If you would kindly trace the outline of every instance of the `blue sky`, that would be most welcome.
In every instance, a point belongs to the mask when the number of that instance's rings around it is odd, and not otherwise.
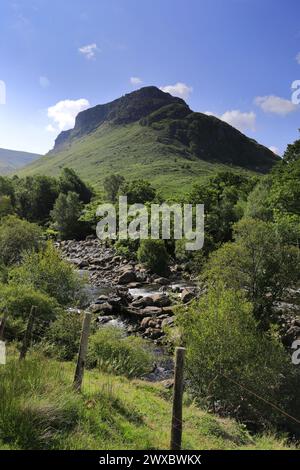
[[[141,86],[155,85],[185,98],[193,110],[215,114],[265,145],[282,153],[288,143],[296,139],[300,125],[300,106],[291,102],[291,83],[300,77],[300,29],[300,0],[72,0],[0,0],[0,78],[6,85],[6,105],[0,105],[0,147],[44,153],[50,149],[59,131],[72,126],[74,117],[79,110],[114,99]]]

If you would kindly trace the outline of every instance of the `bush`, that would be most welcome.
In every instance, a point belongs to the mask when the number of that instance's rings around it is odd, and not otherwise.
[[[42,230],[36,225],[20,219],[16,216],[10,215],[0,220],[0,257],[2,262],[6,265],[11,265],[20,261],[22,252],[28,250],[37,250],[41,247],[42,239]]]
[[[169,257],[163,240],[154,240],[149,239],[141,241],[140,246],[137,253],[138,261],[146,266],[150,270],[155,273],[161,275],[167,274],[168,270],[168,265]]]
[[[114,247],[116,251],[117,255],[122,256],[128,259],[132,259],[135,260],[137,255],[137,252],[139,244],[139,240],[134,240],[128,239],[126,240],[119,240],[115,243]]]
[[[36,319],[34,327],[34,339],[39,339],[44,335],[44,331],[47,326],[60,312],[57,302],[46,294],[36,290],[32,286],[11,284],[7,285],[0,284],[0,311],[7,313],[7,325],[5,330],[6,338],[9,339],[22,339],[27,325],[27,322],[33,306],[36,306]]]
[[[126,337],[121,329],[112,327],[106,327],[101,329],[90,338],[88,358],[88,363],[90,367],[98,367],[105,371],[129,377],[135,377],[143,375],[151,370],[153,363],[153,358],[151,353],[145,349],[144,341],[140,338],[132,336]]]
[[[279,342],[267,334],[257,330],[251,304],[246,301],[242,291],[226,290],[222,285],[218,285],[202,298],[199,303],[195,303],[186,311],[182,311],[177,319],[187,351],[187,375],[193,393],[200,403],[205,405],[224,414],[228,413],[246,422],[256,429],[261,426],[280,425],[285,422],[285,418],[265,403],[247,392],[246,388],[284,408],[286,404],[286,397],[282,395],[281,390],[290,380],[294,380],[292,367],[290,359]],[[292,400],[295,406],[295,398],[298,391],[294,389]],[[241,388],[230,380],[240,383],[245,388]]]
[[[30,285],[56,299],[62,305],[66,305],[77,302],[83,301],[82,282],[72,266],[61,258],[58,252],[50,241],[43,250],[37,253],[31,252],[24,255],[22,265],[11,269],[10,274],[10,281],[16,284],[23,284]]]
[[[43,351],[52,357],[56,357],[57,359],[69,361],[74,359],[75,355],[78,353],[81,334],[83,316],[76,312],[71,312],[67,311],[60,314],[55,321],[51,323],[46,335]]]

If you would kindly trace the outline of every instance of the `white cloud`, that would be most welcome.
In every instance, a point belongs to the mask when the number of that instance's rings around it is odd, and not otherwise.
[[[160,87],[160,88],[163,92],[170,93],[171,95],[185,99],[188,99],[189,95],[193,92],[193,88],[181,82],[178,82],[174,85],[169,85]]]
[[[300,51],[296,56],[296,60],[298,63],[299,65],[300,63]]]
[[[89,60],[94,59],[98,50],[99,50],[96,44],[97,43],[93,43],[79,48],[79,52]]]
[[[227,123],[236,128],[242,132],[244,132],[248,130],[255,131],[256,118],[256,114],[253,112],[242,112],[239,110],[229,110],[219,116],[209,111],[205,112],[206,115],[211,116],[215,116]]]
[[[51,124],[50,124],[46,126],[46,131],[52,133],[57,132],[57,131],[53,125]]]
[[[78,113],[88,108],[91,105],[87,99],[79,99],[77,100],[64,100],[57,103],[53,106],[48,108],[48,117],[53,120],[53,123],[55,123],[60,131],[69,129],[73,127],[75,123],[75,119]],[[51,123],[48,130],[52,132],[53,126]]]
[[[260,107],[265,113],[271,113],[280,115],[284,116],[296,110],[298,105],[293,104],[292,101],[273,95],[268,95],[270,96],[256,97],[254,101],[256,105]]]
[[[130,79],[130,83],[133,85],[139,85],[143,83],[143,80],[141,78],[137,77],[131,77]]]
[[[270,146],[269,149],[270,150],[275,154],[278,155],[280,155],[280,152],[278,148],[274,146]]]
[[[48,77],[44,76],[40,76],[39,79],[40,86],[43,88],[46,88],[50,86],[50,79],[49,81]]]

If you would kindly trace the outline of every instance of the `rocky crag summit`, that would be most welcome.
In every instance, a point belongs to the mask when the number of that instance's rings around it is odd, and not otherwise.
[[[78,114],[74,129],[62,132],[55,141],[54,153],[59,151],[76,140],[91,133],[106,123],[118,126],[126,125],[137,122],[142,126],[147,126],[162,133],[160,137],[166,145],[170,144],[184,146],[187,157],[194,157],[205,160],[235,165],[261,172],[268,171],[277,159],[270,150],[244,135],[236,129],[216,117],[197,112],[193,112],[183,100],[166,93],[155,87],[145,87],[139,90],[126,95],[112,102],[91,108]]]
[[[155,187],[161,189],[167,187],[175,191],[182,190],[196,178],[204,176],[216,170],[217,166],[248,170],[264,173],[269,171],[279,158],[268,149],[216,117],[193,111],[182,99],[174,97],[155,87],[144,87],[109,103],[93,107],[78,114],[74,129],[62,132],[56,139],[54,149],[47,155],[20,171],[20,176],[36,174],[58,175],[64,166],[75,168],[81,177],[92,183],[102,183],[107,175],[118,172],[128,179],[142,178],[151,180]]]

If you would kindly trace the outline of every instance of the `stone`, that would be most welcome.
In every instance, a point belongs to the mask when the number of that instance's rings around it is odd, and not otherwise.
[[[157,316],[161,314],[162,313],[162,309],[158,307],[151,306],[147,307],[146,307],[140,311],[141,315],[146,316]]]
[[[182,302],[186,304],[195,298],[195,294],[191,291],[186,289],[181,293],[181,298]]]
[[[169,284],[169,280],[168,279],[163,277],[160,277],[156,279],[153,281],[157,284],[162,285],[167,285]]]
[[[169,316],[173,316],[174,314],[174,308],[177,306],[171,306],[167,307],[163,307],[162,312],[163,310],[163,313]]]
[[[141,323],[141,328],[144,329],[148,328],[149,323],[152,319],[152,317],[147,317],[143,318],[143,319]]]
[[[167,307],[171,305],[171,301],[167,295],[163,293],[161,294],[154,294],[148,297],[152,299],[152,304],[153,306],[162,307]]]
[[[147,296],[148,297],[142,297],[137,299],[132,302],[132,306],[136,308],[144,308],[148,306],[152,306],[153,304],[152,298]]]
[[[129,284],[136,281],[136,275],[134,271],[130,270],[123,272],[120,276],[118,280],[118,284],[122,285],[127,284]]]
[[[90,309],[92,312],[93,313],[101,313],[105,315],[110,314],[113,312],[113,306],[106,302],[104,303],[91,305]]]

